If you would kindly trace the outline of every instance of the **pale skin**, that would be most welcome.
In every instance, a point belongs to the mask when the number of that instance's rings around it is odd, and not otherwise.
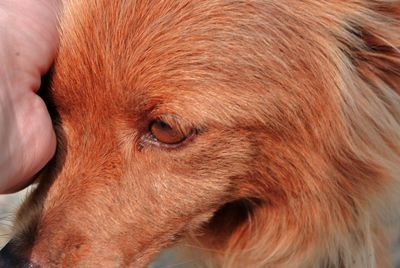
[[[58,43],[57,22],[57,12],[61,6],[61,0],[0,0],[0,7],[0,193],[8,193],[16,191],[28,185],[31,181],[33,176],[44,167],[54,154],[56,145],[56,139],[49,114],[43,101],[36,93],[40,86],[41,78],[49,69],[55,56]]]

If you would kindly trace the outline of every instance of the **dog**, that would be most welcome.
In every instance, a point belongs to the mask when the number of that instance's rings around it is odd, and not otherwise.
[[[300,1],[169,0],[159,1],[135,0],[71,0],[65,3],[60,26],[61,37],[58,55],[43,95],[53,119],[58,141],[57,155],[37,176],[38,185],[19,210],[14,228],[14,237],[2,251],[0,263],[4,267],[145,267],[165,248],[181,244],[183,249],[196,252],[208,267],[353,267],[393,267],[390,255],[400,224],[400,0]]]

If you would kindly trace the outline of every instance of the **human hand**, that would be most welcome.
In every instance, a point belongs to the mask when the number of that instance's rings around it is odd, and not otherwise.
[[[27,185],[34,174],[38,172],[50,159],[54,153],[56,145],[56,141],[49,114],[42,99],[35,93],[40,86],[41,76],[46,73],[54,58],[58,44],[57,21],[57,12],[61,6],[61,0],[1,0],[0,5],[0,192],[13,192]]]

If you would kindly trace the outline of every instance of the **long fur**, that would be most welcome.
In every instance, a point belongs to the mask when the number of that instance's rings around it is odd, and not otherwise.
[[[391,267],[390,252],[394,237],[391,230],[399,231],[400,190],[400,0],[301,1],[139,1],[73,0],[66,3],[61,30],[61,43],[47,100],[53,111],[60,143],[56,159],[42,174],[38,189],[20,211],[16,229],[16,241],[31,251],[32,260],[43,265],[100,265],[145,266],[162,248],[184,241],[202,253],[211,267]],[[139,143],[150,119],[162,117],[173,113],[181,129],[198,129],[197,137],[178,150],[166,150]],[[31,211],[34,202],[38,209]]]

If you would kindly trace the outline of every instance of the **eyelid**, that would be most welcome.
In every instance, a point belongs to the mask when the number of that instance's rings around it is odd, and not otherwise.
[[[179,131],[183,134],[187,136],[194,127],[186,121],[179,117],[179,116],[172,114],[168,114],[166,115],[162,115],[157,117],[152,120],[149,126],[158,120],[164,122],[170,126],[170,127]]]
[[[173,116],[167,115],[165,116],[160,116],[153,120],[149,121],[150,122],[148,126],[148,131],[142,135],[138,144],[138,149],[141,150],[145,149],[147,146],[151,146],[158,147],[164,149],[177,149],[185,146],[191,142],[197,135],[200,132],[198,128],[192,127],[188,124],[183,127],[178,120]],[[165,120],[165,123],[172,124],[183,131],[185,134],[185,138],[181,142],[174,144],[169,144],[160,142],[153,134],[151,131],[151,125],[158,120]]]

